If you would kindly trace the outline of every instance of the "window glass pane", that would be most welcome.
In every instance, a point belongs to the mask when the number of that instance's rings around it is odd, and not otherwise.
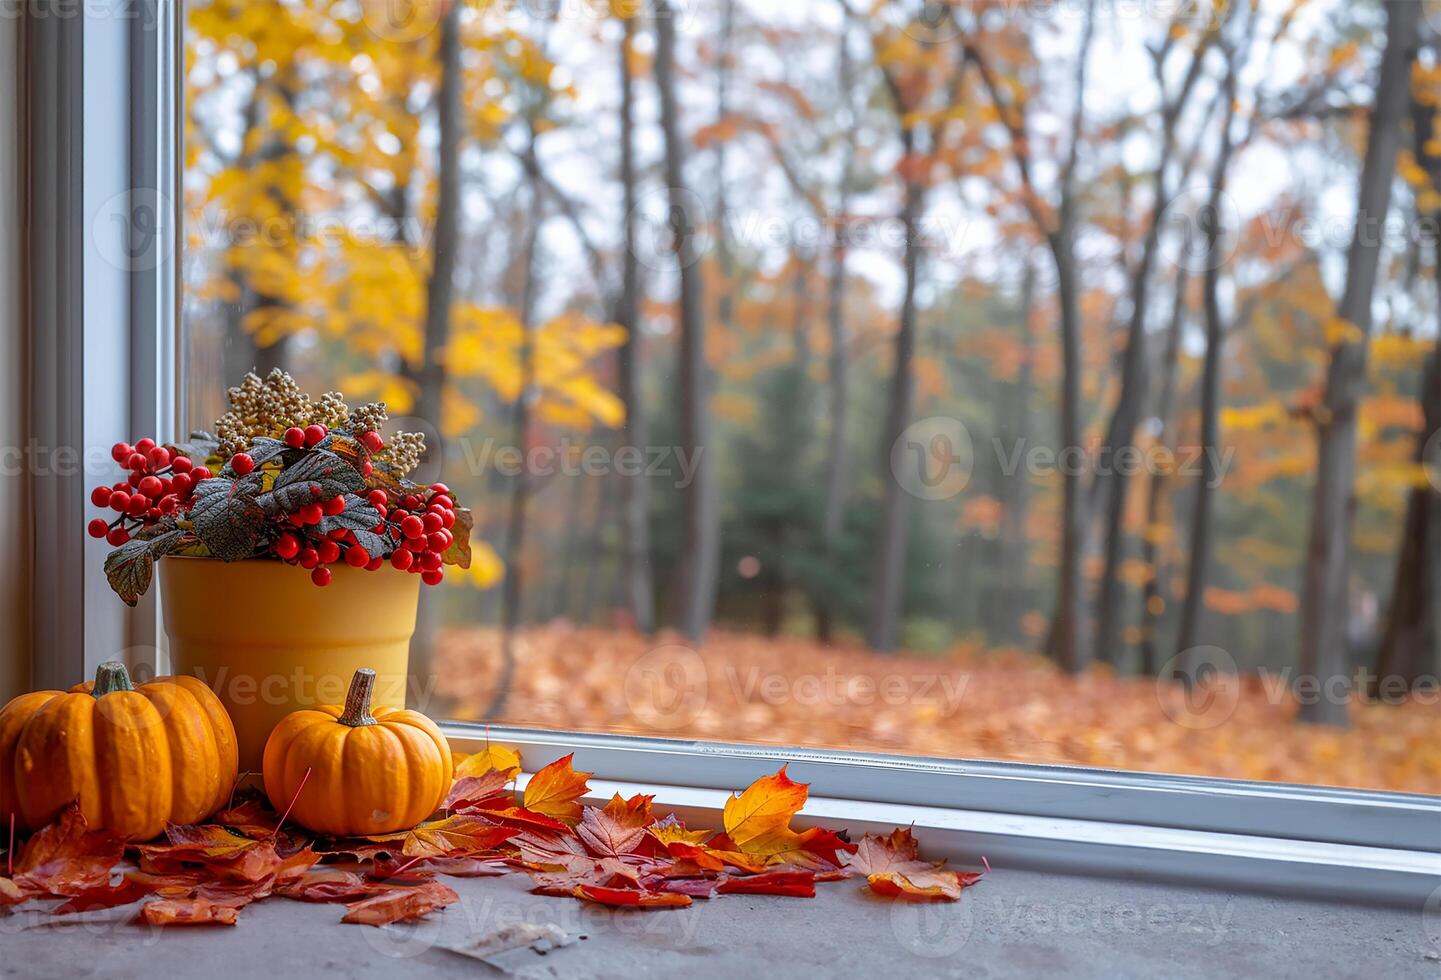
[[[1437,367],[1441,67],[1417,38],[1441,19],[1430,3],[946,4],[694,0],[499,4],[434,0],[191,0],[187,8],[185,347],[188,422],[208,428],[246,371],[288,370],[307,391],[387,402],[394,429],[424,432],[432,445],[416,479],[445,482],[474,513],[474,562],[425,592],[412,660],[420,704],[439,716],[541,727],[1098,766],[1441,793],[1437,614],[1441,596],[1441,371]]]

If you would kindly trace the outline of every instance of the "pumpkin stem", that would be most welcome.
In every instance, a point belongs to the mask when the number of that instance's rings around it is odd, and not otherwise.
[[[353,728],[378,724],[371,712],[371,699],[376,677],[375,670],[368,668],[360,668],[354,674],[348,694],[344,712],[338,719],[339,723]]]
[[[97,669],[96,678],[93,690],[93,696],[98,699],[108,694],[119,691],[130,691],[134,689],[126,667],[121,663],[113,661],[100,664]]]

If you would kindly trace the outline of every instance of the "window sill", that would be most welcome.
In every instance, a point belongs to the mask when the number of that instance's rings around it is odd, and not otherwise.
[[[856,753],[832,754],[775,748],[449,724],[443,727],[458,752],[474,751],[488,740],[519,748],[528,766],[537,768],[574,751],[576,768],[596,772],[590,784],[595,801],[642,792],[656,795],[656,806],[675,811],[693,825],[719,827],[724,800],[756,778],[787,764],[791,778],[811,784],[811,796],[797,823],[847,829],[854,835],[912,825],[926,853],[968,868],[978,867],[983,854],[993,866],[1317,898],[1344,894],[1350,900],[1418,908],[1441,887],[1441,801],[1405,795],[1017,764],[893,758]]]

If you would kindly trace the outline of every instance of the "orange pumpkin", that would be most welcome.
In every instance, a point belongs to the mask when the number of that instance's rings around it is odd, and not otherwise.
[[[112,662],[100,665],[94,684],[80,685],[68,692],[44,691],[19,696],[0,709],[0,820],[14,814],[18,826],[37,829],[50,822],[61,809],[77,799],[89,825],[142,841],[159,835],[167,822],[186,824],[204,820],[227,802],[237,779],[238,759],[235,731],[221,703],[207,686],[194,677],[164,677],[134,688],[123,664]]]
[[[452,758],[447,741],[433,721],[418,712],[393,708],[370,708],[376,672],[364,667],[354,674],[345,706],[334,705],[296,711],[282,720],[270,734],[264,753],[263,771],[266,794],[279,813],[290,807],[290,819],[312,831],[337,836],[385,834],[417,826],[442,805],[453,780]]]

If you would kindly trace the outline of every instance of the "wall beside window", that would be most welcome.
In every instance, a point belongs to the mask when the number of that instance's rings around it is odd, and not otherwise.
[[[19,18],[0,17],[0,65],[11,66],[0,77],[0,446],[13,447],[23,445],[27,413],[28,350],[24,339],[20,277],[21,238],[20,117],[22,67],[19,58]],[[30,616],[29,559],[28,480],[2,460],[5,469],[0,477],[0,703],[27,689],[29,680]]]

